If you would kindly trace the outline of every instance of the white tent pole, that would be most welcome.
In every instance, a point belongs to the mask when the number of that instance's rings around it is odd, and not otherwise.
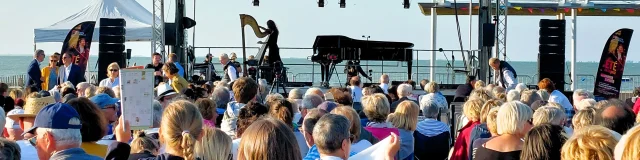
[[[577,28],[577,12],[575,8],[571,10],[572,17],[571,28],[572,37],[571,38],[571,64],[571,69],[570,73],[572,83],[571,84],[570,88],[572,91],[576,89],[576,77],[577,79],[576,71],[576,56],[577,36],[577,32],[576,34]]]
[[[433,67],[437,64],[435,63],[436,59],[436,46],[437,18],[436,8],[431,8],[431,26],[430,35],[431,47],[430,49],[432,50],[430,56],[430,67],[429,69],[430,73],[429,80],[433,82],[435,82],[435,67]]]

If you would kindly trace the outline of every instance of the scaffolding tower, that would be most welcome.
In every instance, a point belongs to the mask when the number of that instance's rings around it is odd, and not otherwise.
[[[166,57],[165,48],[165,36],[164,27],[165,29],[164,22],[164,0],[153,0],[153,22],[152,29],[153,27],[152,39],[152,43],[151,47],[152,52],[161,54],[163,58]]]

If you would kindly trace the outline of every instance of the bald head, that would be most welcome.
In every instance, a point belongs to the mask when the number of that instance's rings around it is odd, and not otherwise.
[[[360,86],[360,78],[357,76],[353,76],[352,78],[351,76],[350,82],[351,86]]]
[[[623,134],[632,127],[633,127],[635,122],[636,116],[631,109],[627,107],[625,103],[619,100],[609,100],[605,102],[607,104],[602,104],[603,107],[599,110],[597,116],[596,116],[598,124],[608,128],[617,132]]]

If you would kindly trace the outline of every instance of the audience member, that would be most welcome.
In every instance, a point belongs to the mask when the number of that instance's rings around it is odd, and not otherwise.
[[[584,127],[592,125],[596,125],[595,119],[596,120],[595,115],[596,117],[596,112],[595,108],[589,107],[581,110],[578,110],[576,114],[572,120],[573,128],[574,130],[578,130]]]
[[[309,94],[311,95],[305,95],[303,99],[302,98],[302,103],[300,108],[301,116],[302,118],[297,122],[295,123],[299,124],[302,124],[302,122],[308,111],[314,108],[317,108],[323,101],[321,97],[314,94]]]
[[[577,113],[579,110],[583,110],[590,107],[593,108],[594,108],[597,103],[595,100],[596,99],[582,99],[582,100],[576,103],[575,101],[574,104]]]
[[[87,154],[81,147],[82,142],[81,127],[81,121],[79,115],[70,105],[62,103],[54,103],[46,106],[38,113],[32,127],[24,132],[35,135],[31,139],[27,140],[36,148],[39,159],[74,159],[97,160],[104,159],[96,156]]]
[[[420,108],[425,118],[424,120],[418,122],[416,126],[416,132],[412,133],[415,139],[414,150],[419,152],[414,152],[417,159],[446,159],[448,155],[450,143],[451,143],[450,133],[450,129],[448,125],[442,122],[437,120],[441,108],[438,105],[436,101],[430,100],[432,98],[427,97],[422,99],[420,103]],[[432,94],[428,94],[425,96],[434,95]]]
[[[46,106],[56,103],[53,97],[40,97],[40,95],[36,93],[31,93],[27,98],[26,103],[24,107],[24,112],[16,114],[12,114],[8,115],[8,117],[17,121],[20,127],[20,130],[26,131],[33,127],[35,120],[35,118],[39,111]],[[20,145],[21,151],[21,159],[37,159],[36,148],[30,145],[28,141],[20,139],[16,142]],[[25,139],[29,139],[34,137],[34,135],[30,133],[24,134],[17,134]],[[18,137],[16,134],[14,137]],[[80,139],[77,140],[80,141]]]
[[[525,90],[521,92],[521,96],[519,100],[521,102],[531,107],[534,102],[543,99],[533,90]]]
[[[532,116],[532,110],[524,104],[520,102],[507,102],[501,106],[497,114],[497,120],[496,118],[498,136],[486,142],[484,146],[478,148],[475,158],[480,160],[487,159],[519,159],[522,150],[523,142],[522,140],[527,132],[533,127],[531,120]]]
[[[305,140],[306,145],[310,148],[306,155],[303,159],[306,160],[314,160],[318,158],[319,158],[319,153],[314,141],[313,134],[313,130],[315,126],[319,119],[327,113],[326,111],[319,109],[316,108],[309,110],[308,114],[304,118],[302,125],[301,130],[303,133]]]
[[[119,63],[114,62],[110,64],[109,64],[107,68],[107,78],[103,79],[99,84],[99,87],[105,87],[112,88],[118,86],[119,86],[120,82],[118,81],[120,80],[119,76],[119,72],[120,68],[118,64]]]
[[[78,112],[81,125],[80,131],[82,140],[81,148],[88,154],[100,157],[105,157],[108,149],[107,145],[98,144],[97,142],[105,136],[107,132],[107,120],[102,112],[97,105],[90,100],[86,98],[81,97],[70,101],[67,104],[69,105]]]
[[[54,97],[54,100],[57,102],[62,102],[62,98],[60,93],[58,91],[53,90],[49,91],[49,92],[52,97]]]
[[[558,91],[555,87],[555,83],[553,82],[548,78],[545,78],[539,82],[537,86],[541,89],[544,89],[550,94],[548,102],[554,102],[562,105],[566,113],[567,119],[567,126],[571,127],[571,118],[572,120],[574,113],[575,115],[575,111],[572,105],[569,100],[562,92]]]
[[[169,84],[165,83],[160,83],[157,88],[156,90],[156,94],[157,94],[155,99],[159,101],[162,105],[162,108],[164,108],[170,104],[173,100],[174,98],[178,96],[177,92],[171,88]]]
[[[418,102],[414,100],[409,99],[410,94],[411,96],[412,90],[412,89],[410,85],[406,84],[402,84],[398,86],[397,94],[399,99],[391,104],[390,112],[393,113],[394,113],[399,104],[404,101],[412,101],[417,104]]]
[[[176,93],[183,93],[186,88],[188,87],[188,82],[181,76],[185,75],[183,73],[179,73],[179,68],[173,63],[165,63],[162,69],[164,75],[169,79],[170,85]]]
[[[216,120],[218,116],[217,112],[217,108],[215,103],[213,100],[205,98],[199,98],[195,103],[195,104],[198,108],[203,118],[203,121],[204,125],[213,128],[217,127],[216,126]]]
[[[318,121],[316,125],[313,130],[313,138],[318,150],[320,154],[319,159],[324,160],[346,160],[350,157],[351,141],[351,136],[349,130],[350,123],[346,117],[339,115],[332,114],[328,114],[323,116]]]
[[[480,110],[479,119],[480,124],[476,125],[472,130],[470,134],[469,141],[469,152],[467,153],[473,153],[474,145],[475,140],[483,138],[488,138],[492,137],[487,121],[489,112],[494,108],[498,108],[503,104],[502,101],[496,100],[489,100],[483,104]]]
[[[21,151],[20,147],[15,141],[3,138],[0,138],[0,148],[2,156],[1,157],[5,160],[20,160],[21,158]]]
[[[115,94],[111,88],[107,87],[98,87],[95,93],[96,95],[101,94],[106,94],[113,98],[117,97],[115,95]],[[63,96],[65,96],[66,95],[63,89]]]
[[[430,82],[425,85],[425,90],[427,93],[427,95],[423,96],[420,101],[425,98],[431,101],[434,101],[436,105],[440,108],[440,112],[441,114],[446,113],[448,113],[448,107],[449,109],[448,103],[445,97],[439,91],[439,85],[435,82]]]
[[[279,93],[271,93],[266,96],[264,104],[268,106],[269,106],[273,103],[279,102],[281,100],[285,100],[284,96],[283,96]]]
[[[397,155],[398,159],[405,159],[410,157],[414,155],[414,140],[413,133],[416,129],[418,118],[419,108],[417,104],[411,101],[402,101],[398,106],[397,110],[389,115],[387,121],[391,123],[398,128],[400,134],[399,134],[401,142],[401,146],[400,150]]]
[[[507,93],[505,88],[501,86],[495,86],[491,92],[494,94],[492,95],[499,95],[497,94],[502,93],[506,94]]]
[[[297,160],[302,159],[297,142],[295,141],[295,137],[291,129],[283,122],[272,118],[264,118],[255,122],[249,126],[243,135],[238,150],[238,159],[243,160],[258,160],[262,159],[287,160]]]
[[[583,128],[576,131],[564,144],[561,152],[562,160],[587,159],[610,160],[614,159],[614,149],[619,140],[613,133],[612,131],[604,127],[596,125],[588,126]]]
[[[586,99],[592,99],[594,98],[593,93],[592,95],[589,91],[582,89],[577,89],[573,91],[572,100],[574,101],[572,101],[574,105],[581,101],[581,100]]]
[[[387,97],[391,99],[388,99],[389,103],[392,103],[398,101],[399,98],[397,94],[398,86],[394,85],[392,87],[391,85],[387,91],[389,92],[385,94],[389,96]]]
[[[627,131],[628,132],[624,135],[622,137],[615,147],[614,153],[615,159],[616,160],[635,160],[639,158],[640,158],[640,149],[637,147],[640,147],[640,125],[636,125],[636,126]]]
[[[398,129],[394,127],[391,123],[386,122],[387,117],[390,112],[389,106],[390,108],[389,102],[383,94],[378,93],[371,96],[367,96],[363,97],[362,101],[363,107],[363,111],[369,121],[366,125],[365,129],[371,132],[374,136],[376,138],[381,140],[387,137],[393,133],[399,135]]]
[[[19,119],[14,115],[24,114],[24,110],[21,108],[15,108],[7,113],[5,120],[4,130],[4,138],[7,138],[8,140],[15,141],[21,140],[23,139],[22,135],[23,131],[20,126]]]
[[[287,99],[292,103],[292,111],[294,115],[293,117],[293,121],[295,124],[299,124],[296,122],[302,121],[302,115],[300,111],[302,107],[303,95],[303,91],[297,88],[295,88],[290,91]]]
[[[545,89],[539,88],[541,89],[537,91],[538,95],[542,98],[543,101],[549,101],[550,96],[548,91]]]
[[[561,157],[561,153],[562,145],[566,142],[568,137],[563,132],[563,127],[558,125],[548,124],[542,124],[532,128],[524,137],[524,142],[522,148],[522,152],[519,158],[522,160],[559,160]]]
[[[325,99],[323,91],[319,88],[314,87],[312,88],[307,89],[304,95],[306,95],[304,96],[314,94],[320,97],[324,100]]]
[[[632,97],[630,97],[626,99],[625,98],[625,103],[629,106],[633,106],[634,108],[634,113],[638,113],[635,106],[636,103],[635,103],[638,99],[639,96],[640,98],[640,87],[635,87],[632,93],[633,94]],[[640,108],[639,109],[640,111]]]
[[[484,102],[488,101],[488,100],[492,99],[492,97],[489,92],[483,89],[474,89],[469,97],[469,100],[478,99]]]
[[[226,111],[224,112],[223,119],[221,125],[221,130],[233,137],[235,137],[237,124],[236,124],[238,117],[239,112],[241,108],[251,101],[255,100],[258,90],[257,91],[258,85],[254,80],[246,77],[243,77],[236,80],[233,85],[233,89],[235,101],[229,102]]]
[[[352,145],[351,148],[352,152],[357,153],[364,150],[369,147],[373,144],[377,143],[378,140],[368,131],[363,128],[360,121],[358,113],[352,108],[344,106],[334,108],[331,113],[344,116],[348,119],[351,125],[349,131],[353,136],[351,140]]]
[[[385,94],[389,94],[388,90],[390,89],[390,85],[389,76],[386,74],[382,74],[380,78],[380,83],[379,87],[382,89]],[[395,93],[394,91],[393,93]]]
[[[495,137],[499,136],[497,132],[497,121],[496,123],[497,115],[498,111],[500,107],[498,106],[499,107],[494,107],[489,110],[486,117],[486,125],[488,130],[490,134],[490,137],[486,138],[480,138],[476,139],[472,142],[471,143],[471,147],[470,151],[471,155],[470,156],[471,160],[475,159],[478,148],[482,147],[485,143]],[[475,128],[474,131],[476,131]]]
[[[518,83],[515,88],[515,90],[516,90],[520,93],[521,93],[526,90],[528,90],[527,86],[523,83]]]
[[[464,102],[474,89],[475,84],[476,82],[476,78],[475,76],[467,75],[466,79],[466,83],[458,86],[455,92],[455,94],[453,102]]]
[[[296,139],[298,143],[300,154],[303,158],[305,156],[308,151],[309,148],[305,145],[304,146],[305,142],[303,134],[298,130],[297,123],[294,127],[293,118],[292,105],[289,101],[282,99],[274,101],[270,106],[269,105],[270,110],[269,112],[270,116],[283,122],[292,130]]]
[[[424,90],[427,83],[429,83],[429,80],[425,79],[422,79],[420,82],[420,87],[423,91]]]
[[[245,107],[241,108],[238,115],[237,130],[236,136],[232,143],[232,151],[234,159],[238,159],[238,149],[241,139],[241,138],[245,131],[251,124],[259,119],[265,115],[267,115],[269,111],[269,108],[265,106],[260,103],[253,101],[255,102],[249,102]],[[230,137],[233,138],[235,137]]]
[[[362,109],[361,100],[363,95],[361,85],[362,85],[360,79],[356,76],[355,76],[351,78],[349,87],[351,91],[352,103],[353,108],[358,112],[362,111]]]
[[[97,88],[95,86],[91,85],[85,89],[84,94],[82,94],[82,97],[90,98],[94,96],[95,96]]]
[[[159,145],[157,141],[151,137],[147,136],[145,132],[143,131],[135,131],[133,137],[133,139],[130,144],[131,148],[130,154],[128,159],[131,160],[136,160],[148,158],[155,158],[159,153],[160,146]]]
[[[544,124],[549,124],[563,126],[566,121],[566,116],[560,108],[554,107],[547,106],[539,108],[534,112],[532,122],[534,126],[538,126]]]
[[[196,142],[195,149],[195,156],[201,159],[226,160],[232,159],[232,155],[229,153],[232,153],[232,141],[230,137],[224,132],[220,130],[215,128],[216,127],[205,126],[202,133],[202,139]]]
[[[352,105],[353,103],[353,99],[351,95],[351,91],[347,88],[331,88],[333,89],[329,89],[327,92],[332,94],[333,96],[334,101],[339,104],[346,105]]]
[[[117,104],[119,100],[115,98],[113,98],[106,94],[97,94],[97,95],[91,98],[90,100],[99,107],[102,111],[102,113],[106,119],[108,123],[111,123],[117,121],[117,113],[119,109],[118,110]]]
[[[481,108],[484,103],[482,99],[471,99],[464,103],[463,108],[463,114],[469,121],[461,128],[457,138],[456,139],[453,150],[453,155],[451,156],[451,160],[468,160],[470,144],[469,139],[470,141],[470,134],[474,127],[480,124],[480,112]]]
[[[601,106],[603,107],[597,110],[596,117],[596,123],[600,125],[615,131],[620,134],[625,134],[628,129],[632,128],[635,124],[636,116],[633,112],[629,107],[625,106],[626,105],[623,101],[612,99],[614,100],[605,101]]]
[[[507,93],[506,102],[516,101],[520,101],[521,95],[519,91],[514,89],[515,90],[511,90]]]

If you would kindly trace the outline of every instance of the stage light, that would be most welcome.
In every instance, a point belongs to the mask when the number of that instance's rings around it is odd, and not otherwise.
[[[259,6],[259,0],[253,0],[253,6]]]
[[[404,0],[404,3],[403,4],[405,9],[409,9],[410,7],[410,0]]]
[[[346,2],[345,1],[347,0],[340,0],[340,4],[339,2],[340,8],[345,8],[346,6]]]
[[[318,3],[318,7],[324,7],[325,3],[324,0],[319,0]]]

